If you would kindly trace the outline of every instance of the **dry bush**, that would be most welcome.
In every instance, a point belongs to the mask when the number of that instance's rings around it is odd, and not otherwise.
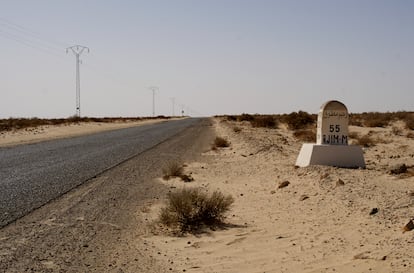
[[[393,120],[399,120],[403,121],[406,125],[406,129],[413,130],[414,130],[414,112],[411,112],[402,111],[393,113],[392,112]]]
[[[399,128],[395,126],[393,126],[392,129],[392,133],[397,136],[399,136],[403,135],[403,131]]]
[[[254,118],[253,116],[249,114],[243,113],[242,115],[238,116],[238,121],[249,121],[249,122],[253,120]]]
[[[287,115],[285,115],[281,117],[284,122],[288,125],[289,129],[293,130],[304,129],[308,127],[310,125],[315,124],[317,118],[316,115],[312,115],[308,113],[303,111],[298,111],[300,112],[293,112]]]
[[[384,127],[388,126],[390,121],[385,119],[380,118],[377,118],[373,119],[368,119],[363,122],[364,126],[369,127],[380,127],[384,128]]]
[[[37,127],[43,125],[47,125],[49,124],[48,120],[36,118],[11,118],[7,119],[4,119],[0,120],[0,131],[9,131],[15,129],[22,129],[32,127]]]
[[[404,121],[407,125],[407,128],[409,128],[411,123],[411,129],[414,129],[414,112],[399,111],[397,112],[387,112],[383,113],[377,112],[370,112],[356,113],[350,114],[350,125],[361,126],[363,125],[367,127],[384,127],[389,126],[390,122],[399,120]]]
[[[411,118],[404,120],[406,125],[406,128],[410,130],[414,130],[414,118],[412,115]]]
[[[276,128],[278,124],[278,123],[273,116],[267,115],[263,116],[254,116],[254,119],[250,121],[251,125],[254,127],[259,127],[272,128]]]
[[[210,227],[216,226],[222,224],[225,218],[225,214],[229,211],[234,200],[230,195],[225,196],[217,190],[210,195],[196,188],[191,189],[182,189],[168,194],[167,206],[162,209],[160,215],[160,219],[161,223],[167,226],[175,228],[179,228],[181,232],[191,232],[196,231],[205,226]]]
[[[361,118],[359,114],[349,114],[349,125],[357,126],[362,127],[363,125],[363,120],[362,122]]]
[[[229,141],[226,139],[222,137],[216,137],[214,141],[213,148],[213,149],[216,148],[222,148],[229,147],[230,145]]]
[[[371,147],[373,146],[378,142],[373,139],[373,138],[368,135],[364,135],[364,136],[356,138],[357,140],[357,144],[366,147]]]
[[[0,119],[0,131],[8,131],[18,129],[32,128],[45,125],[56,125],[76,123],[83,122],[100,122],[109,123],[121,121],[136,121],[146,119],[153,119],[153,117],[144,118],[138,117],[126,117],[128,118],[120,117],[111,118],[107,117],[101,118],[85,117],[81,117],[73,116],[68,118],[50,119],[42,119],[34,117],[35,118],[18,118]],[[169,117],[160,117],[155,118],[161,118],[168,119]]]
[[[412,132],[408,132],[410,133],[407,133],[406,137],[409,138],[414,138],[414,133]]]
[[[357,139],[359,138],[359,134],[356,132],[349,132],[348,136],[350,137],[348,138]]]
[[[234,128],[233,126],[233,131],[236,133],[240,133],[242,129],[239,127],[235,126]]]
[[[370,127],[384,127],[388,126],[391,121],[399,119],[398,117],[400,117],[404,115],[399,115],[395,113],[388,112],[384,113],[376,112],[362,112],[364,113],[356,114],[351,114],[350,117],[350,124],[352,125]]]
[[[233,115],[228,115],[230,116],[226,116],[227,120],[230,121],[237,121],[237,117]]]
[[[190,182],[195,180],[191,177],[191,175],[184,174],[184,169],[183,165],[176,162],[170,162],[167,167],[168,168],[163,169],[163,179],[168,180],[175,177],[181,178],[181,180],[185,182]]]
[[[294,131],[293,135],[298,139],[302,141],[311,142],[316,142],[316,133],[314,130],[306,129],[301,129],[303,130],[298,130]]]
[[[163,177],[166,181],[167,180],[173,177],[181,177],[184,173],[184,169],[182,165],[176,162],[170,162],[164,170],[163,168]]]

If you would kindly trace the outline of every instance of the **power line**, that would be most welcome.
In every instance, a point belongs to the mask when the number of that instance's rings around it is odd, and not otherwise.
[[[0,29],[0,36],[7,39],[12,40],[16,42],[24,45],[33,49],[43,52],[43,53],[51,55],[55,57],[61,58],[63,57],[62,55],[58,55],[56,51],[53,51],[47,48],[34,44],[30,41],[18,36],[7,32]]]
[[[47,47],[52,48],[56,49],[54,50],[59,50],[63,47],[67,47],[69,43],[64,43],[51,38],[46,38],[45,36],[38,33],[28,28],[10,21],[4,18],[0,17],[0,24],[3,28],[7,28],[9,32],[10,31],[19,33],[19,35],[23,35],[26,36],[25,39],[34,39],[44,44],[48,44]],[[28,36],[30,37],[32,38],[28,38]]]
[[[90,52],[89,48],[84,46],[79,45],[76,45],[69,47],[66,49],[66,53],[68,53],[70,49],[75,56],[76,60],[76,116],[80,117],[81,116],[80,105],[80,73],[79,69],[80,61],[79,57],[86,49],[88,53]]]

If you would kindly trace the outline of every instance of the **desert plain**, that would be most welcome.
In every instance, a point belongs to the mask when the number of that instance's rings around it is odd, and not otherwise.
[[[209,191],[219,190],[234,197],[235,201],[226,221],[228,226],[224,228],[199,234],[174,237],[164,231],[148,236],[147,240],[160,253],[158,257],[172,264],[172,268],[187,272],[218,272],[222,273],[239,272],[394,272],[414,272],[414,231],[404,231],[403,227],[414,217],[414,178],[413,174],[414,156],[414,139],[401,121],[384,128],[370,128],[359,126],[350,126],[350,135],[355,137],[369,135],[376,143],[363,148],[367,169],[349,169],[324,166],[295,167],[295,162],[302,144],[284,124],[280,124],[277,129],[254,128],[247,122],[232,121],[225,118],[215,118],[213,124],[217,135],[228,139],[231,143],[230,147],[206,151],[199,162],[187,162],[186,172],[194,178],[194,182],[184,183],[178,179],[168,180],[158,179],[173,189],[184,187],[201,187]],[[152,207],[150,214],[155,222],[164,203],[160,202]],[[391,174],[390,170],[404,163],[408,170],[402,174]],[[357,141],[351,138],[351,143]]]
[[[122,252],[124,243],[131,251],[131,246],[152,259],[146,272],[215,272],[219,273],[244,272],[394,272],[414,272],[414,231],[403,229],[414,216],[414,140],[411,130],[406,128],[403,121],[395,121],[384,127],[349,126],[351,143],[356,143],[358,138],[368,135],[373,142],[363,147],[366,169],[351,169],[323,166],[296,167],[295,162],[302,144],[306,141],[297,137],[287,125],[280,122],[275,128],[253,127],[248,121],[236,121],[223,116],[210,119],[210,125],[216,136],[224,137],[231,143],[228,148],[206,149],[195,161],[183,162],[185,172],[195,180],[186,183],[177,178],[166,180],[159,176],[151,182],[171,190],[196,187],[208,192],[217,191],[234,196],[234,202],[222,228],[204,229],[200,232],[178,234],[158,223],[160,211],[165,205],[165,192],[136,208],[136,217],[142,219],[140,226],[119,227],[123,234],[134,234],[129,242],[123,240],[113,247],[124,264],[140,263],[130,251]],[[4,145],[16,145],[9,139],[17,139],[22,142],[18,135],[24,135],[24,143],[38,141],[56,137],[51,132],[62,129],[45,128],[1,135],[0,142]],[[118,270],[114,267],[107,267],[108,272],[134,272],[131,265]],[[59,272],[59,266],[47,264],[49,272]],[[407,168],[399,174],[392,171],[403,164]],[[90,128],[78,133],[90,133]],[[106,125],[88,125],[102,128]],[[157,269],[151,266],[157,263]]]

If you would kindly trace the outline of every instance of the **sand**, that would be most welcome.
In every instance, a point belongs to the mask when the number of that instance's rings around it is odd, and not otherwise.
[[[403,227],[414,215],[414,176],[410,173],[403,175],[390,175],[389,170],[394,164],[404,163],[409,166],[414,166],[414,139],[406,137],[407,131],[400,122],[386,128],[366,128],[350,126],[350,132],[356,132],[362,135],[369,134],[380,143],[364,149],[367,169],[346,169],[324,166],[313,166],[298,169],[294,165],[302,143],[283,126],[279,129],[252,128],[248,123],[233,122],[214,119],[214,126],[218,136],[227,137],[231,142],[231,147],[212,151],[206,151],[199,162],[186,162],[185,172],[191,174],[196,181],[186,183],[174,178],[168,181],[157,179],[173,189],[184,187],[201,187],[209,191],[218,190],[235,198],[235,202],[227,218],[228,228],[197,235],[174,236],[158,231],[148,234],[145,241],[153,247],[155,256],[179,272],[216,272],[220,273],[245,272],[414,272],[414,231],[403,232]],[[165,201],[158,201],[148,211],[148,216],[155,224],[160,209]],[[279,184],[289,180],[288,186],[279,189]],[[241,132],[234,132],[234,126],[241,128]]]
[[[403,228],[414,215],[414,139],[407,137],[408,132],[400,121],[386,128],[367,128],[350,126],[350,132],[371,136],[378,144],[364,149],[367,169],[345,169],[323,166],[296,168],[294,164],[302,144],[284,125],[277,129],[252,128],[249,123],[232,122],[215,119],[213,125],[217,135],[228,138],[232,145],[228,148],[204,152],[198,162],[186,162],[185,172],[195,178],[193,182],[185,183],[176,178],[166,181],[161,178],[156,179],[173,190],[184,187],[200,187],[208,191],[219,190],[234,197],[235,202],[226,220],[226,228],[195,235],[174,236],[158,228],[156,222],[160,210],[165,203],[164,198],[156,199],[142,212],[145,219],[152,223],[148,228],[138,227],[145,235],[143,248],[162,265],[169,264],[172,272],[215,272],[220,273],[243,272],[249,273],[258,272],[414,272],[414,231],[403,232]],[[145,121],[126,123],[91,123],[41,127],[0,134],[0,147],[73,136],[161,121]],[[392,166],[403,163],[410,167],[408,174],[392,175],[389,171]],[[279,188],[280,183],[289,181],[287,187]],[[235,126],[241,128],[240,132],[233,131]]]
[[[83,122],[58,125],[50,125],[21,129],[17,130],[0,132],[0,147],[14,146],[21,144],[28,144],[48,140],[72,137],[90,134],[105,131],[125,128],[149,124],[166,121],[165,119],[148,119],[150,120],[134,121],[123,121],[107,123],[99,122]]]

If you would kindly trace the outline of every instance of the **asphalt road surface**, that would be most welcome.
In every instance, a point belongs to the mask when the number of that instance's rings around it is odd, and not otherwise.
[[[184,130],[199,123],[202,119],[186,119],[110,131],[84,136],[43,142],[0,149],[0,227],[4,226],[25,215],[31,211],[60,196],[88,180],[121,163],[163,142]]]

